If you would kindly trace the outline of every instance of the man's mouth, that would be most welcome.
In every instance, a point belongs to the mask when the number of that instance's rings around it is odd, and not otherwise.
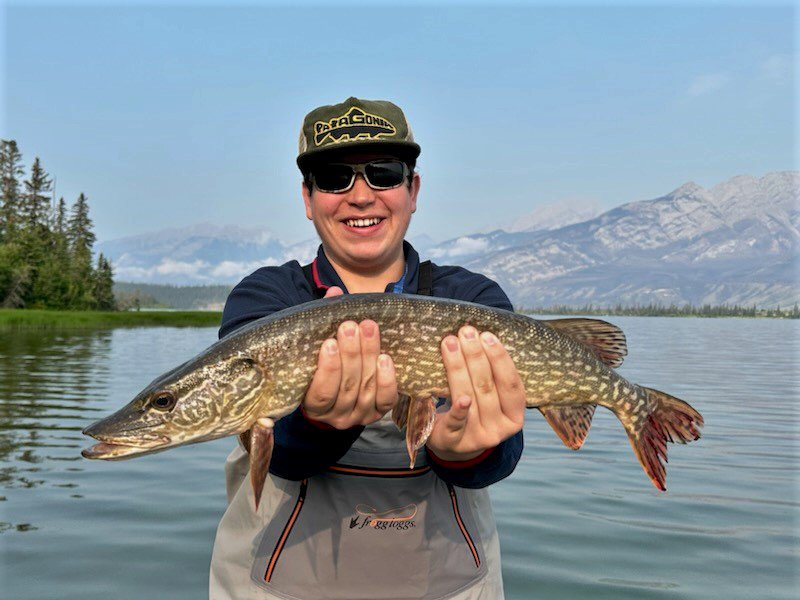
[[[359,228],[364,228],[371,227],[377,225],[385,219],[378,217],[373,218],[361,219],[348,219],[343,221],[344,224],[350,227]]]

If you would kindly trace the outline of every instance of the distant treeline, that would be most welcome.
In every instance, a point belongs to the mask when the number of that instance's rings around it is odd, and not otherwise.
[[[22,155],[15,140],[1,140],[0,145],[0,273],[0,308],[38,308],[76,310],[112,310],[116,308],[113,290],[113,275],[111,265],[102,254],[93,262],[93,246],[96,240],[86,197],[82,192],[69,210],[63,197],[56,203],[53,198],[52,180],[42,166],[38,157],[34,159],[28,179],[23,179]]]
[[[115,282],[114,290],[120,310],[128,310],[142,308],[163,308],[205,310],[220,310],[232,288],[230,285],[205,285],[183,286],[122,282]]]
[[[653,304],[626,306],[619,304],[613,307],[597,307],[591,304],[578,307],[563,305],[557,305],[545,308],[524,308],[517,311],[529,314],[584,315],[637,316],[707,317],[740,317],[763,318],[781,318],[796,319],[800,318],[800,309],[796,302],[792,308],[759,308],[755,306],[727,305],[712,305],[706,304],[701,306],[687,305],[678,306],[674,304],[667,306]]]

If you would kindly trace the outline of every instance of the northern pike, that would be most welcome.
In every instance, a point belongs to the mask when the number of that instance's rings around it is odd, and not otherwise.
[[[406,439],[412,467],[417,450],[425,443],[435,420],[435,398],[450,395],[440,349],[441,340],[468,324],[497,336],[513,359],[525,387],[527,407],[538,409],[567,447],[578,450],[586,438],[597,405],[610,409],[623,424],[633,449],[646,474],[657,488],[665,491],[667,442],[685,443],[699,438],[704,418],[687,403],[665,393],[631,383],[615,371],[627,353],[626,339],[620,328],[601,320],[576,318],[541,321],[517,313],[466,302],[417,295],[371,293],[346,295],[308,302],[253,321],[214,344],[189,361],[155,379],[126,406],[83,431],[100,442],[82,452],[85,458],[114,460],[140,456],[179,446],[248,432],[251,480],[257,507],[271,457],[273,421],[293,411],[303,399],[316,368],[318,351],[325,340],[334,337],[341,322],[373,319],[379,326],[382,351],[394,360],[400,399],[392,414],[399,428],[406,427]]]

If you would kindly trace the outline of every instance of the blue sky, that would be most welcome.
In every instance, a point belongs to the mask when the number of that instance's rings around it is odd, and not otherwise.
[[[662,195],[690,180],[708,187],[733,176],[796,168],[795,6],[733,3],[519,4],[498,7],[476,4],[340,4],[289,8],[263,3],[226,7],[209,3],[173,2],[167,5],[130,3],[101,5],[6,3],[3,13],[2,137],[17,139],[28,167],[37,154],[68,202],[86,192],[99,240],[203,222],[265,227],[287,242],[314,236],[302,210],[299,173],[294,165],[300,121],[309,109],[354,96],[394,100],[404,108],[423,150],[419,167],[424,182],[412,231],[442,239],[504,223],[541,205],[587,199],[606,207]]]

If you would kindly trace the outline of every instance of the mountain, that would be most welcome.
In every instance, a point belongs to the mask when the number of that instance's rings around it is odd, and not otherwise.
[[[441,264],[459,264],[498,280],[517,306],[542,307],[560,304],[605,306],[619,304],[756,304],[761,307],[786,306],[799,301],[797,262],[800,243],[800,212],[798,208],[799,172],[787,170],[758,178],[742,174],[708,189],[690,182],[661,197],[624,204],[597,216],[592,207],[569,203],[560,209],[544,207],[499,230],[462,236],[438,244],[426,235],[411,236],[421,255]],[[99,243],[97,248],[112,260],[117,281],[181,284],[232,284],[261,265],[280,264],[290,259],[311,260],[319,243],[314,239],[288,245],[264,230],[204,224]]]
[[[508,233],[531,232],[556,229],[591,219],[601,214],[602,210],[597,202],[587,199],[576,198],[568,199],[538,207],[531,212],[515,219],[500,228]]]
[[[737,176],[708,190],[694,183],[686,183],[664,197],[626,204],[586,221],[550,231],[532,233],[525,241],[471,258],[465,266],[498,280],[516,305],[533,307],[558,304],[607,306],[617,304],[710,304],[732,303],[764,306],[787,305],[800,301],[796,270],[800,237],[798,199],[800,172],[777,172],[761,177]],[[453,245],[464,244],[463,240],[454,240]]]

